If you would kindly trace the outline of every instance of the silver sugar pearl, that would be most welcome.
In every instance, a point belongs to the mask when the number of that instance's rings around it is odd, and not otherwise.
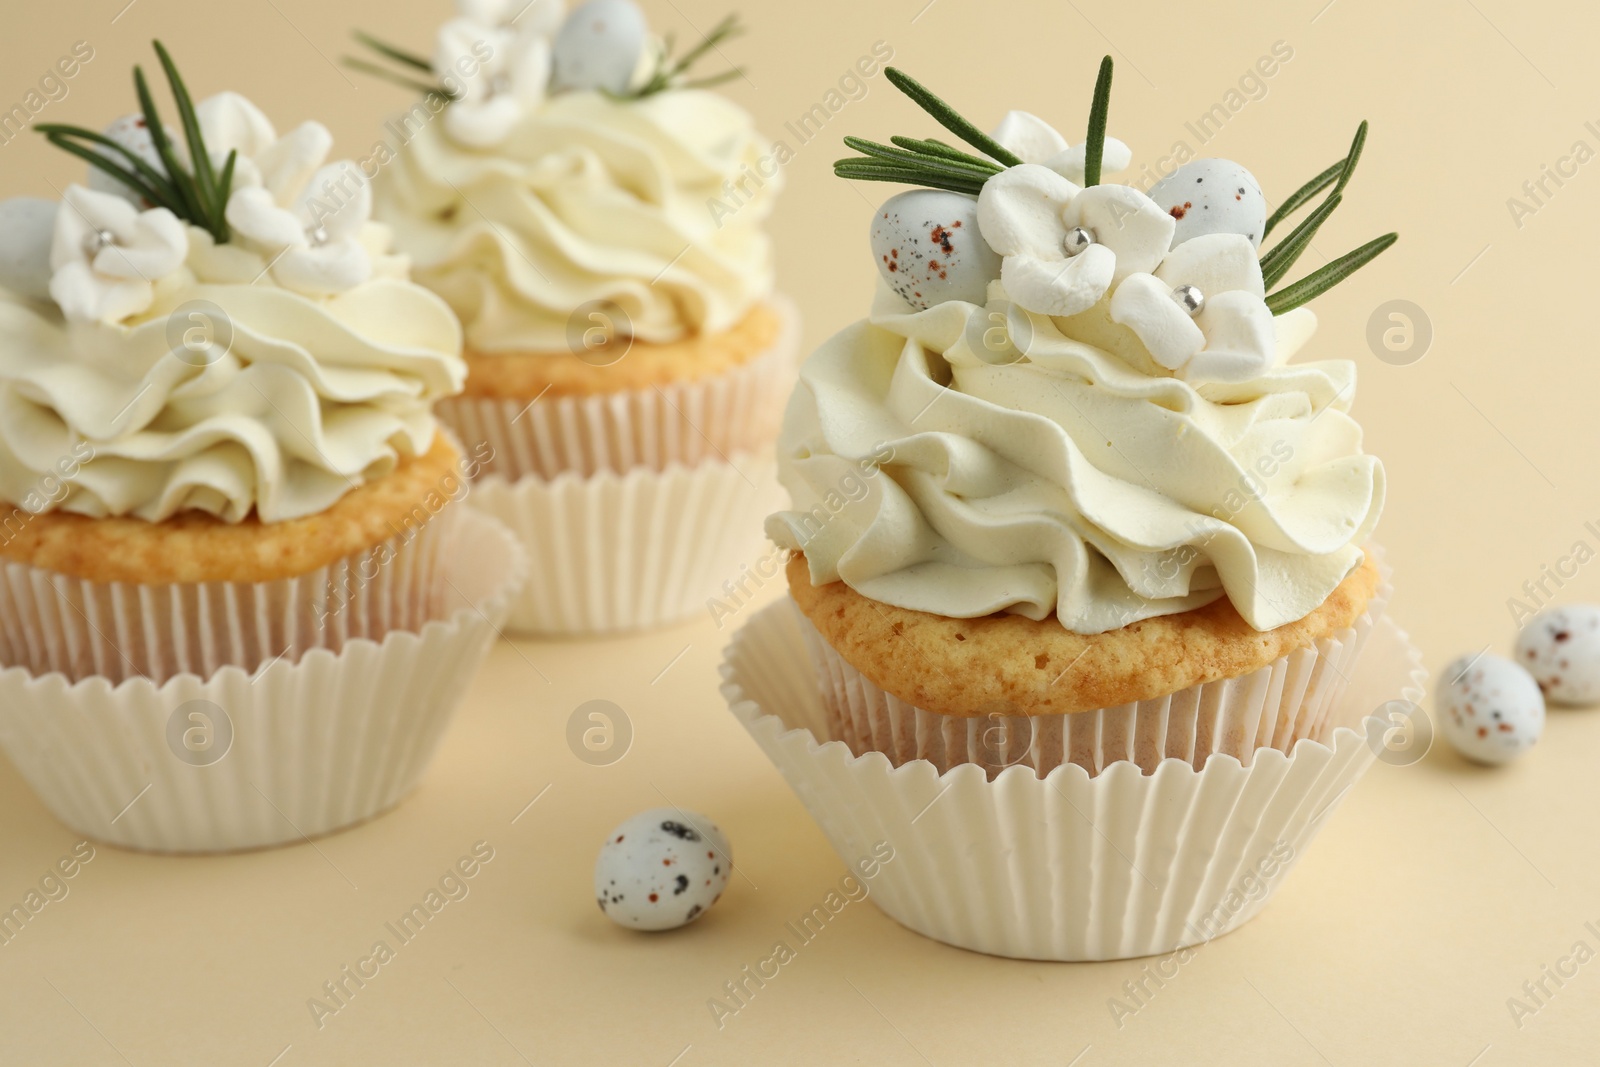
[[[1095,234],[1090,230],[1080,226],[1076,226],[1069,230],[1063,240],[1063,247],[1065,254],[1069,257],[1077,257],[1095,243]]]
[[[116,244],[115,235],[107,230],[100,230],[89,233],[84,239],[83,247],[86,254],[92,258],[105,249]]]
[[[308,239],[313,246],[321,247],[327,244],[330,238],[329,234],[325,227],[318,226],[313,229],[307,231]]]
[[[1198,288],[1192,285],[1183,285],[1175,288],[1172,294],[1173,298],[1185,312],[1191,316],[1197,315],[1203,310],[1205,302],[1205,296]]]

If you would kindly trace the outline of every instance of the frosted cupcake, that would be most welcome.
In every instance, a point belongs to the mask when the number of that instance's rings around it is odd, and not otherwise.
[[[651,37],[641,12],[628,0],[594,0],[564,16],[560,0],[461,2],[429,60],[380,44],[380,53],[432,87],[420,105],[388,126],[402,146],[376,180],[376,211],[415,262],[417,279],[443,296],[464,322],[469,375],[463,396],[440,405],[440,415],[466,441],[493,449],[473,504],[500,516],[524,537],[536,572],[513,617],[517,629],[551,633],[609,632],[674,621],[702,609],[740,559],[756,547],[774,436],[792,376],[794,314],[774,293],[771,248],[762,228],[779,185],[778,164],[742,109],[707,88],[737,71],[696,80],[692,69],[738,29],[730,18],[680,58]]]
[[[1388,582],[1369,539],[1383,504],[1384,475],[1348,414],[1355,374],[1349,362],[1290,363],[1316,324],[1304,303],[1384,250],[1393,234],[1281,288],[1297,257],[1339,200],[1362,148],[1364,124],[1347,157],[1295,194],[1269,219],[1261,190],[1245,168],[1224,160],[1192,160],[1146,191],[1101,180],[1130,163],[1129,149],[1104,135],[1111,66],[1103,65],[1085,144],[1073,145],[1037,116],[1015,111],[987,136],[898,70],[889,78],[972,148],[897,136],[891,145],[847,138],[864,157],[838,163],[841,176],[930,186],[893,197],[874,214],[869,238],[883,279],[871,316],[829,340],[805,362],[779,444],[780,474],[794,504],[767,523],[770,537],[795,553],[787,572],[797,616],[758,619],[730,654],[730,697],[845,855],[885,834],[907,861],[882,905],[907,925],[966,947],[1037,958],[1102,958],[1168,950],[1233,928],[1259,905],[1195,926],[1235,874],[1280,843],[1294,856],[1338,793],[1373,759],[1360,732],[1370,692],[1414,685],[1411,660],[1391,625],[1378,684],[1360,674],[1358,656],[1382,618]],[[775,680],[802,646],[814,664],[814,693],[791,698]],[[1325,190],[1327,197],[1269,251],[1258,251],[1267,232]],[[1074,810],[1087,813],[1132,860],[1115,863]]]
[[[282,135],[250,101],[230,92],[193,104],[161,46],[183,132],[165,128],[139,75],[144,110],[99,135],[69,126],[40,127],[52,141],[92,162],[88,184],[68,187],[63,202],[20,200],[0,204],[0,502],[0,738],[18,768],[62,820],[95,839],[163,851],[255,847],[322,833],[379,813],[415,785],[512,592],[522,563],[504,530],[457,507],[479,462],[437,427],[430,405],[459,391],[465,375],[459,325],[441,299],[407,280],[406,260],[388,253],[388,231],[370,221],[369,182],[355,163],[327,161],[332,137],[314,121]]]

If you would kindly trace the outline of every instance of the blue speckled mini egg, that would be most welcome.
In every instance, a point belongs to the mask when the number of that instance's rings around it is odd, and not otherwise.
[[[977,222],[977,201],[971,197],[949,191],[920,189],[898,194],[884,203],[873,216],[869,240],[878,270],[890,287],[911,305],[921,310],[956,299],[984,306],[989,283],[1000,277],[1001,257],[982,239]]]
[[[1600,703],[1600,606],[1589,604],[1573,604],[1544,610],[1528,622],[1518,637],[1516,661],[1530,673],[1549,702],[1562,705],[1585,706]]]
[[[1243,234],[1259,248],[1267,216],[1266,202],[1258,182],[1246,168],[1230,160],[1206,158],[1191,161],[1154,185],[1149,192],[1149,198],[1175,218],[1176,226],[1172,244],[1176,246],[1195,237],[1219,233]]]
[[[1466,758],[1484,764],[1506,763],[1530,749],[1540,738],[1545,723],[1545,705],[1538,686],[1528,672],[1516,663],[1488,652],[1474,656],[1460,656],[1443,670],[1436,688],[1436,707],[1443,735]]]
[[[595,868],[595,892],[600,909],[617,924],[637,930],[656,931],[674,929],[695,921],[720,899],[733,873],[731,849],[724,834],[706,817],[669,807],[637,814],[616,828],[603,845]]]
[[[648,28],[644,14],[632,0],[589,0],[571,13],[557,35],[552,48],[553,87],[558,90],[600,90],[616,94],[627,93],[647,43]]]

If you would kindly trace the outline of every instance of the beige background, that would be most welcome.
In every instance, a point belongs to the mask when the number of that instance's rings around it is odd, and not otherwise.
[[[1505,1002],[1581,939],[1600,950],[1600,857],[1596,848],[1600,711],[1553,714],[1544,743],[1517,767],[1474,770],[1441,748],[1416,768],[1379,767],[1351,797],[1260,919],[1206,949],[1120,1030],[1105,1006],[1141,964],[1039,965],[984,959],[917,938],[867,905],[853,906],[720,1033],[705,1003],[836,883],[844,868],[717,697],[715,664],[727,634],[707,621],[610,644],[499,646],[421,792],[392,817],[314,845],[209,861],[156,859],[104,849],[0,957],[0,1062],[23,1064],[835,1064],[1004,1063],[1591,1064],[1600,1016],[1600,961],[1589,964],[1519,1031]],[[1150,162],[1178,141],[1249,165],[1272,199],[1338,157],[1360,117],[1374,123],[1360,175],[1307,265],[1394,227],[1399,246],[1317,305],[1323,328],[1312,354],[1358,361],[1367,446],[1387,461],[1391,502],[1380,532],[1400,579],[1394,609],[1439,667],[1456,652],[1509,648],[1515,629],[1506,601],[1581,541],[1600,549],[1600,493],[1596,493],[1595,222],[1600,163],[1582,167],[1518,225],[1506,202],[1581,142],[1600,149],[1600,75],[1590,54],[1600,22],[1592,4],[1478,0],[1188,3],[814,0],[744,7],[755,32],[725,50],[751,72],[731,89],[773,136],[818,101],[875,41],[983,125],[1024,106],[1079,136],[1096,60],[1109,49],[1120,61],[1110,128]],[[425,48],[446,0],[13,1],[0,42],[0,101],[8,106],[80,39],[97,55],[42,117],[99,126],[132,107],[128,72],[157,34],[173,46],[197,94],[233,87],[260,101],[282,125],[321,117],[351,154],[363,154],[403,94],[334,67],[353,25]],[[864,239],[872,206],[894,190],[833,179],[838,136],[934,132],[880,77],[793,160],[775,231],[781,283],[805,309],[810,344],[863,313],[874,277]],[[645,939],[611,927],[591,903],[588,874],[598,839],[628,813],[668,801],[709,812],[731,833],[742,873],[720,907],[689,932]],[[481,838],[497,851],[465,900],[452,906],[320,1032],[305,1004]],[[0,902],[13,902],[76,842],[0,760]],[[612,767],[585,766],[565,744],[566,716],[593,697],[617,701],[635,726],[633,749]],[[1369,316],[1392,298],[1420,305],[1435,331],[1431,350],[1410,366],[1380,362],[1365,340]],[[80,171],[32,134],[0,148],[0,195],[50,195]],[[1187,128],[1281,40],[1294,55],[1206,146]],[[723,13],[725,0],[646,0],[655,26],[689,37]],[[1559,595],[1600,600],[1600,566],[1583,568]]]

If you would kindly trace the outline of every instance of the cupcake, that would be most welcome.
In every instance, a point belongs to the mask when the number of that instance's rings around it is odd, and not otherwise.
[[[1384,614],[1389,576],[1370,538],[1384,501],[1384,474],[1348,413],[1355,371],[1348,361],[1290,362],[1316,325],[1306,302],[1389,247],[1391,234],[1286,285],[1293,264],[1342,196],[1365,141],[1364,123],[1347,156],[1272,213],[1251,173],[1230,160],[1191,160],[1145,190],[1103,180],[1131,162],[1128,147],[1104,135],[1112,61],[1102,66],[1085,143],[1073,145],[1039,117],[1015,110],[987,135],[899,70],[889,79],[969,146],[901,136],[888,145],[847,137],[861,157],[836,164],[841,176],[924,186],[892,197],[874,213],[868,239],[882,278],[870,316],[833,337],[805,361],[778,445],[780,476],[793,504],[767,522],[769,536],[789,551],[789,601],[750,623],[728,654],[726,693],[849,863],[885,840],[897,851],[874,895],[890,914],[920,932],[971,949],[1038,959],[1102,959],[1170,951],[1231,929],[1256,912],[1341,794],[1374,759],[1364,723],[1382,700],[1423,691],[1412,650]],[[1304,219],[1263,251],[1263,238],[1304,208]]]
[[[180,115],[178,130],[166,128],[139,73],[142,113],[117,121],[103,134],[65,125],[40,127],[53,142],[91,162],[87,184],[69,186],[62,200],[0,203],[0,571],[0,743],[52,812],[80,833],[110,843],[161,851],[213,851],[270,845],[328,832],[385,811],[416,785],[520,578],[520,553],[504,528],[459,506],[482,459],[439,429],[431,405],[459,392],[466,373],[459,325],[443,300],[411,281],[384,228],[370,221],[370,182],[355,162],[329,162],[331,135],[314,121],[281,135],[257,106],[229,92],[193,104],[167,53],[157,45]]]
[[[490,450],[471,501],[514,528],[529,551],[535,574],[513,612],[514,629],[550,634],[608,633],[673,622],[705,608],[737,562],[758,550],[760,519],[770,508],[771,448],[793,378],[795,315],[774,291],[771,247],[762,228],[780,184],[779,162],[744,110],[708,88],[739,73],[694,74],[739,28],[731,17],[682,55],[654,39],[632,0],[592,0],[565,15],[560,0],[458,2],[458,17],[443,25],[431,60],[367,39],[427,90],[422,102],[387,126],[395,156],[375,180],[375,210],[415,265],[415,277],[446,300],[464,323],[468,372],[464,393],[439,405],[440,417],[465,441]]]

